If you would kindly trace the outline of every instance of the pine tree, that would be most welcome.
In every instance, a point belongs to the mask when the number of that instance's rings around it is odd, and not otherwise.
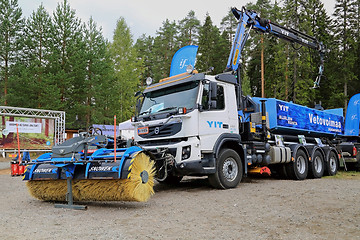
[[[229,44],[230,47],[233,42],[233,36],[235,35],[237,26],[238,26],[238,21],[235,17],[230,9],[225,17],[222,18],[220,25],[220,29],[222,32],[227,34],[227,37]]]
[[[14,65],[10,79],[11,88],[9,90],[9,103],[14,106],[18,106],[35,108],[58,109],[60,105],[60,101],[59,92],[53,79],[49,73],[48,65],[51,45],[50,44],[50,38],[51,18],[42,5],[40,5],[36,12],[33,12],[31,16],[27,19],[24,31],[24,46],[21,55],[21,62],[19,59],[15,65]]]
[[[180,47],[180,43],[176,40],[178,33],[178,27],[175,21],[170,22],[167,18],[163,23],[162,27],[158,30],[156,36],[154,40],[154,52],[153,67],[153,71],[154,77],[156,81],[169,76],[170,72],[171,61],[173,56]]]
[[[327,49],[331,49],[334,42],[331,35],[332,30],[331,27],[331,20],[326,11],[323,3],[319,0],[311,0],[303,3],[303,10],[304,19],[307,24],[306,28],[308,34],[315,37],[318,41],[323,43],[323,44]],[[316,89],[317,90],[304,89],[304,92],[312,94],[309,98],[313,101],[309,104],[312,106],[313,102],[322,102],[323,106],[326,107],[329,105],[329,98],[335,97],[326,93],[331,92],[335,93],[333,86],[333,78],[327,78],[331,72],[333,57],[330,57],[329,51],[324,55],[325,65],[325,70],[320,82],[320,88]],[[310,50],[310,64],[308,77],[309,79],[308,83],[309,85],[316,79],[318,75],[318,69],[321,60],[319,52],[316,50]]]
[[[97,25],[91,17],[85,27],[84,33],[85,37],[86,61],[86,74],[83,88],[85,89],[86,99],[85,98],[86,114],[86,126],[96,123],[106,123],[111,124],[113,117],[109,108],[108,97],[113,94],[112,83],[112,79],[111,77],[113,73],[111,66],[111,62],[109,53],[107,50],[108,45],[102,34],[102,30]]]
[[[194,11],[190,11],[186,17],[178,22],[179,30],[179,35],[178,40],[180,43],[180,47],[182,47],[188,45],[196,45],[198,41],[198,34],[200,25],[200,21],[195,17],[195,13]]]
[[[22,11],[20,7],[18,7],[18,0],[0,0],[0,77],[2,85],[3,91],[3,99],[2,101],[6,106],[7,104],[8,83],[9,79],[10,67],[16,62],[18,54],[22,47],[21,44],[21,35],[24,22],[22,18]]]
[[[254,95],[258,96],[262,96],[261,75],[261,55],[263,51],[264,58],[271,62],[269,57],[272,55],[270,47],[270,38],[261,33],[262,34],[258,34],[254,31],[250,33],[251,37],[248,41],[247,46],[252,46],[251,50],[246,53],[250,56],[249,65],[249,70],[248,74],[250,78],[251,86],[252,86]],[[246,8],[257,12],[257,14],[263,18],[269,18],[269,9],[271,9],[271,5],[269,0],[258,0],[255,5],[253,4],[247,4]],[[264,71],[265,77],[265,84],[271,86],[272,84],[267,80],[269,80],[268,76],[268,72],[266,71],[267,63],[264,63],[265,67]],[[247,51],[245,49],[244,53]]]
[[[352,81],[349,86],[349,96],[352,96],[358,93],[359,93],[360,85],[360,33],[360,0],[356,0],[354,3],[354,16],[352,21],[351,22],[353,33],[354,45],[353,50],[356,58],[354,64],[353,71],[355,75],[353,80]]]
[[[145,86],[146,84],[145,80],[149,77],[154,78],[153,65],[153,59],[155,59],[153,51],[154,51],[154,38],[150,36],[146,36],[144,33],[136,42],[135,47],[139,54],[139,56],[143,63],[143,67],[144,71],[142,76],[140,77],[141,81],[141,86]]]
[[[109,47],[109,52],[114,66],[115,72],[113,78],[113,96],[117,98],[113,100],[112,111],[120,121],[129,120],[134,113],[135,101],[134,93],[139,90],[138,89],[140,85],[139,79],[142,75],[143,68],[142,70],[143,63],[139,60],[137,51],[133,44],[132,36],[129,27],[128,27],[124,18],[120,18],[117,22],[116,28],[114,32],[113,41]]]
[[[72,9],[66,0],[64,2],[58,5],[53,15],[53,23],[51,31],[51,42],[52,46],[50,60],[50,65],[52,77],[56,82],[60,92],[61,109],[67,111],[67,127],[72,128],[87,128],[86,123],[86,90],[83,88],[86,74],[86,59],[85,44],[83,38],[83,26],[80,20],[76,17],[75,10]]]
[[[336,2],[334,14],[335,19],[334,20],[335,28],[334,26],[335,39],[338,48],[337,51],[339,57],[338,60],[338,72],[341,76],[343,87],[343,94],[342,98],[344,103],[344,109],[348,108],[347,107],[348,93],[348,88],[349,84],[354,81],[355,77],[354,73],[352,70],[354,65],[355,59],[353,48],[354,44],[354,35],[351,22],[355,18],[354,14],[355,9],[354,5],[356,0],[337,0]]]
[[[197,64],[197,69],[202,72],[207,71],[210,67],[214,67],[212,74],[222,72],[225,68],[227,63],[223,64],[220,60],[218,52],[219,48],[224,49],[223,47],[219,47],[219,44],[224,45],[224,40],[227,41],[225,37],[221,42],[221,37],[219,29],[214,25],[208,13],[205,20],[203,25],[200,29],[199,40],[199,44]],[[226,62],[227,58],[226,56],[225,60]]]

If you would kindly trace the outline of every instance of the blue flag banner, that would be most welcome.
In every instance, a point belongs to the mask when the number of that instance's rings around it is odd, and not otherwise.
[[[348,104],[347,112],[346,112],[345,129],[344,135],[349,136],[359,136],[360,120],[360,93],[355,95],[350,99],[350,100]]]
[[[195,66],[196,56],[198,48],[198,46],[194,45],[189,45],[179,49],[174,55],[172,59],[170,71],[170,77],[176,75],[186,72],[186,67],[189,65]]]

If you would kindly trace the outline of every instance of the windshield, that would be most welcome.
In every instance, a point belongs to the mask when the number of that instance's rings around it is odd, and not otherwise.
[[[143,102],[142,106],[138,115],[142,115],[149,114],[164,111],[176,109],[180,107],[184,107],[189,110],[196,108],[196,102],[198,91],[199,81],[195,81],[193,82],[189,82],[185,84],[174,86],[156,91],[146,93]]]

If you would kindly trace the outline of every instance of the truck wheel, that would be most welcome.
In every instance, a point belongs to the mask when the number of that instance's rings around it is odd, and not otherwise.
[[[339,167],[336,155],[332,150],[329,155],[328,161],[326,163],[326,169],[325,171],[326,175],[331,176],[336,175],[337,172]]]
[[[241,160],[237,152],[231,149],[225,149],[221,151],[217,160],[216,168],[216,172],[209,176],[209,181],[210,185],[216,188],[222,189],[235,188],[239,183],[242,179],[243,173],[243,168]]]
[[[322,155],[320,151],[316,151],[313,157],[312,161],[309,162],[309,173],[310,177],[315,178],[320,178],[323,176],[325,168],[323,155]]]
[[[293,162],[288,163],[287,168],[287,175],[291,178],[295,180],[303,180],[307,177],[308,171],[308,159],[306,154],[303,150],[299,149],[296,153],[295,158]]]

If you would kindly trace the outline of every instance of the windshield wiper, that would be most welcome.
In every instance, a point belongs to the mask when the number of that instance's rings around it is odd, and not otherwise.
[[[139,113],[139,116],[146,114],[150,114],[151,112],[151,108],[143,112]]]
[[[162,109],[157,112],[167,111],[170,110],[177,109],[177,107],[169,107]]]

